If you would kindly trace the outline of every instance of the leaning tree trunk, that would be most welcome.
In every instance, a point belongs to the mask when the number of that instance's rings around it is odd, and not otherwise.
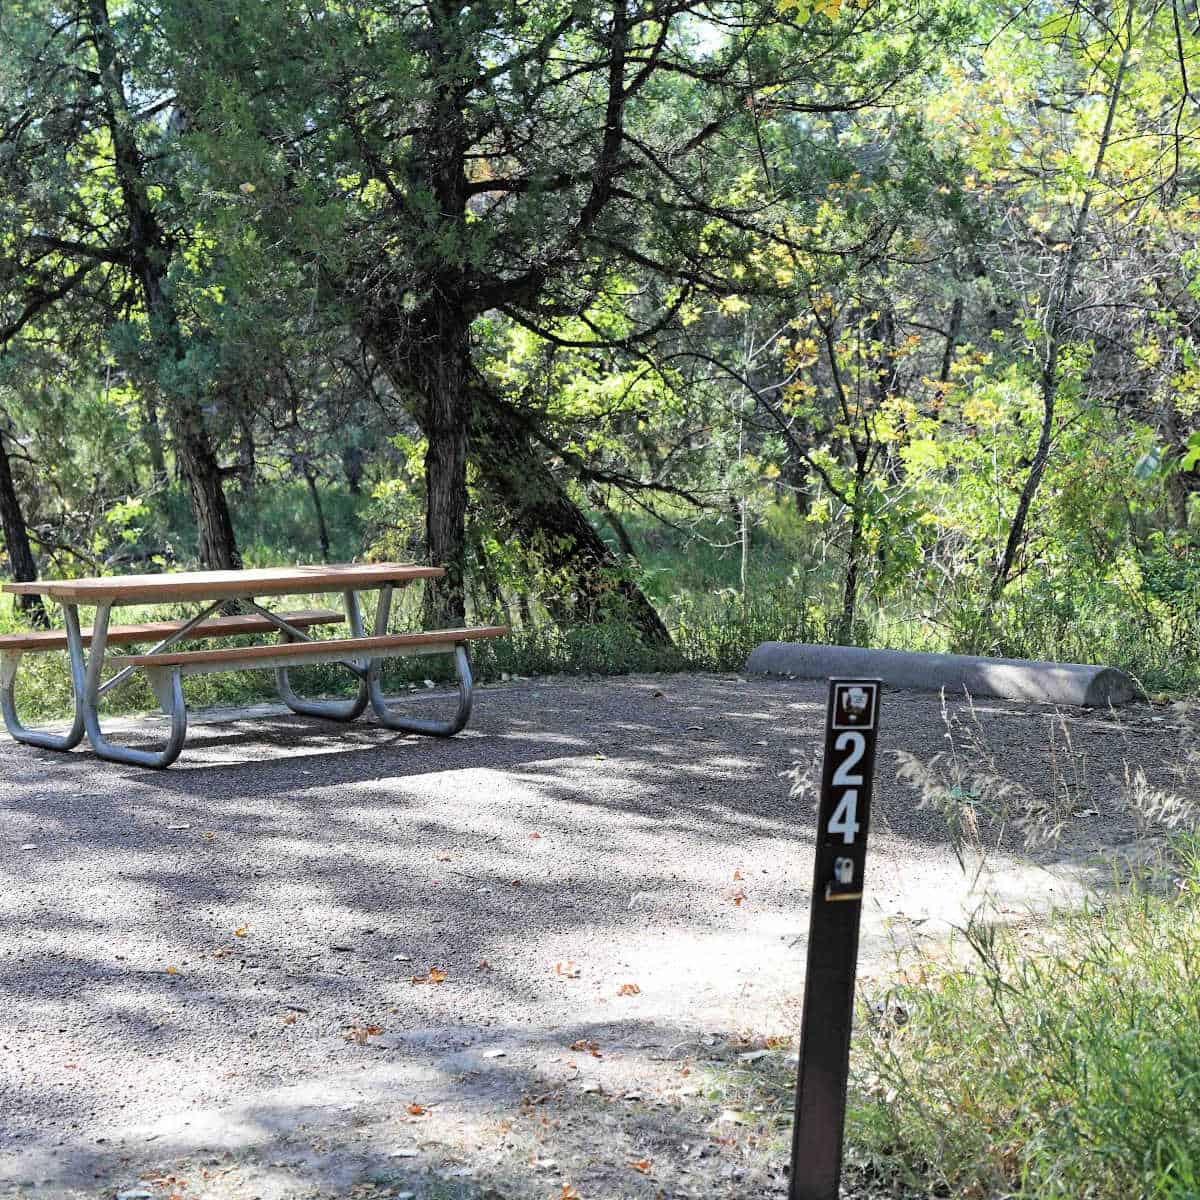
[[[14,581],[29,582],[37,579],[37,571],[19,498],[16,491],[3,435],[0,435],[0,528],[3,532]],[[50,625],[41,597],[36,595],[17,596],[16,604],[32,624],[46,628]]]
[[[482,483],[496,497],[516,533],[526,542],[539,545],[550,572],[574,583],[574,597],[548,599],[546,607],[559,625],[595,622],[614,598],[630,622],[648,643],[670,645],[672,637],[651,603],[635,582],[626,575],[616,557],[531,444],[522,415],[477,384],[472,389],[473,440],[472,458],[479,468]]]
[[[446,343],[435,353],[429,336],[416,343],[425,361],[405,352],[413,340],[413,323],[385,317],[377,308],[360,327],[360,334],[371,347],[431,446],[426,461],[431,514],[427,522],[430,560],[448,568],[464,561],[460,544],[448,535],[466,497],[466,454],[479,472],[479,484],[495,499],[513,534],[541,551],[547,570],[572,585],[572,597],[549,597],[545,604],[555,622],[566,628],[600,619],[607,600],[618,600],[630,622],[648,643],[671,645],[671,635],[647,597],[622,569],[620,562],[535,449],[523,415],[499,398],[470,370],[468,329],[462,325],[461,358],[435,361],[450,350]],[[433,409],[438,387],[444,387],[440,412]],[[448,318],[434,329],[459,331]],[[449,483],[461,479],[461,490]]]

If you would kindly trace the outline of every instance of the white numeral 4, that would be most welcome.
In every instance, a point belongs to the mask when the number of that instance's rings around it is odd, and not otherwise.
[[[828,824],[828,835],[842,834],[844,843],[849,844],[854,842],[861,825],[856,821],[858,792],[855,787],[845,791]]]

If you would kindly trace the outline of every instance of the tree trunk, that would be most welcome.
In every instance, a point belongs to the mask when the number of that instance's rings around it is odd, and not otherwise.
[[[1030,509],[1049,461],[1058,391],[1058,376],[1064,337],[1067,333],[1067,314],[1087,234],[1091,204],[1098,186],[1132,49],[1133,3],[1129,0],[1126,10],[1124,46],[1108,99],[1106,117],[1087,186],[1072,228],[1070,241],[1062,270],[1047,304],[1047,339],[1041,374],[1042,419],[1038,442],[1028,475],[1022,488],[1003,551],[992,578],[985,614],[989,616],[1012,577]]]
[[[648,644],[672,645],[671,635],[641,588],[621,572],[618,560],[533,447],[525,428],[523,415],[494,396],[477,381],[471,392],[474,436],[471,451],[483,483],[501,505],[517,535],[540,550],[550,573],[573,583],[573,596],[548,597],[547,606],[556,622],[564,627],[602,619],[612,600]]]
[[[540,551],[550,573],[573,584],[573,596],[547,598],[546,605],[556,623],[565,628],[601,619],[605,600],[618,600],[626,617],[648,643],[671,645],[670,633],[638,585],[621,573],[618,560],[533,446],[524,415],[494,395],[478,376],[469,376],[469,345],[463,328],[462,393],[453,392],[452,385],[460,378],[456,361],[432,366],[428,342],[419,345],[425,362],[411,361],[403,351],[411,342],[411,328],[393,329],[389,318],[376,309],[364,321],[360,331],[405,402],[407,411],[424,432],[433,452],[432,422],[425,391],[444,379],[448,393],[442,397],[438,457],[426,456],[427,476],[433,466],[463,480],[462,498],[465,503],[465,469],[458,474],[458,449],[468,452],[484,486],[505,515],[513,534]],[[455,545],[450,537],[456,498],[447,490],[435,499],[431,483],[430,508],[439,503],[443,558],[433,558],[434,544],[430,542],[431,560],[450,566]],[[466,398],[465,411],[453,407],[456,395]],[[454,425],[454,414],[461,413],[461,426]]]
[[[853,626],[855,618],[861,561],[864,547],[862,497],[867,471],[867,454],[865,450],[856,449],[856,470],[851,512],[851,535],[844,579],[842,609],[839,620],[837,639],[839,645],[852,645]]]
[[[361,483],[364,471],[365,452],[359,447],[351,446],[343,449],[342,458],[343,472],[350,494],[356,496],[361,495]]]
[[[223,487],[221,472],[198,407],[189,401],[177,401],[172,407],[172,419],[176,457],[188,486],[191,505],[198,530],[200,559],[207,568],[215,570],[241,570],[242,564]]]
[[[0,528],[3,532],[14,582],[30,582],[37,579],[37,570],[19,497],[16,491],[4,438],[0,433]],[[48,629],[50,625],[41,596],[22,596],[16,598],[17,607],[33,625]]]
[[[176,310],[163,286],[170,262],[170,243],[159,222],[145,182],[143,157],[135,138],[136,126],[130,112],[122,70],[110,24],[107,0],[87,0],[90,30],[96,49],[106,122],[111,139],[114,170],[121,190],[125,217],[129,228],[130,266],[141,290],[149,321],[162,350],[180,364],[187,353]],[[210,569],[241,569],[241,561],[223,488],[221,473],[198,401],[187,392],[167,396],[177,462],[187,483],[198,531],[201,560]]]
[[[451,628],[465,624],[465,592],[466,568],[465,519],[467,500],[466,473],[469,417],[467,394],[469,350],[468,329],[461,312],[440,303],[432,315],[432,344],[423,347],[417,373],[425,410],[424,428],[427,444],[425,463],[427,500],[426,542],[430,563],[446,569],[445,579],[425,589],[425,619],[429,628]]]
[[[323,562],[330,563],[331,551],[328,529],[314,473],[309,465],[305,463],[303,469],[303,473],[313,506],[316,520],[319,540]]]

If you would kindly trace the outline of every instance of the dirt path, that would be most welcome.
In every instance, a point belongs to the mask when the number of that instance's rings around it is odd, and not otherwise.
[[[0,1196],[282,1199],[286,1197],[579,1198],[781,1195],[788,1118],[786,1096],[764,1092],[753,1075],[795,1027],[804,967],[812,810],[788,797],[787,771],[818,748],[824,689],[806,684],[707,676],[521,682],[480,692],[473,728],[450,742],[395,736],[362,722],[348,731],[263,710],[253,721],[198,723],[180,764],[159,775],[100,763],[82,751],[65,758],[0,742],[0,1095]],[[861,973],[886,977],[896,944],[942,933],[972,901],[941,827],[894,779],[893,751],[932,755],[946,746],[937,696],[893,693],[885,698]],[[1143,707],[1120,718],[1078,712],[1068,719],[1073,765],[1087,758],[1074,851],[1130,837],[1108,803],[1124,759],[1161,774],[1173,753],[1169,721]],[[1031,788],[1047,787],[1052,711],[999,701],[978,711],[999,755]],[[1071,898],[1080,886],[1077,863],[1031,869],[999,855],[994,883],[1013,912]]]

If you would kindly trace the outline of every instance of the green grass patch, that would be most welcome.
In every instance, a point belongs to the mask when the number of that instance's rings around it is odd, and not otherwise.
[[[960,1198],[1036,1197],[1042,1200],[1177,1198],[1200,1196],[1200,859],[1195,841],[1183,841],[1175,879],[1165,892],[1134,888],[1105,904],[1058,916],[1038,931],[974,923],[965,933],[974,957],[970,966],[922,963],[918,982],[896,987],[882,1003],[861,1008],[854,1052],[855,1072],[847,1130],[848,1146],[878,1175],[923,1194]]]

